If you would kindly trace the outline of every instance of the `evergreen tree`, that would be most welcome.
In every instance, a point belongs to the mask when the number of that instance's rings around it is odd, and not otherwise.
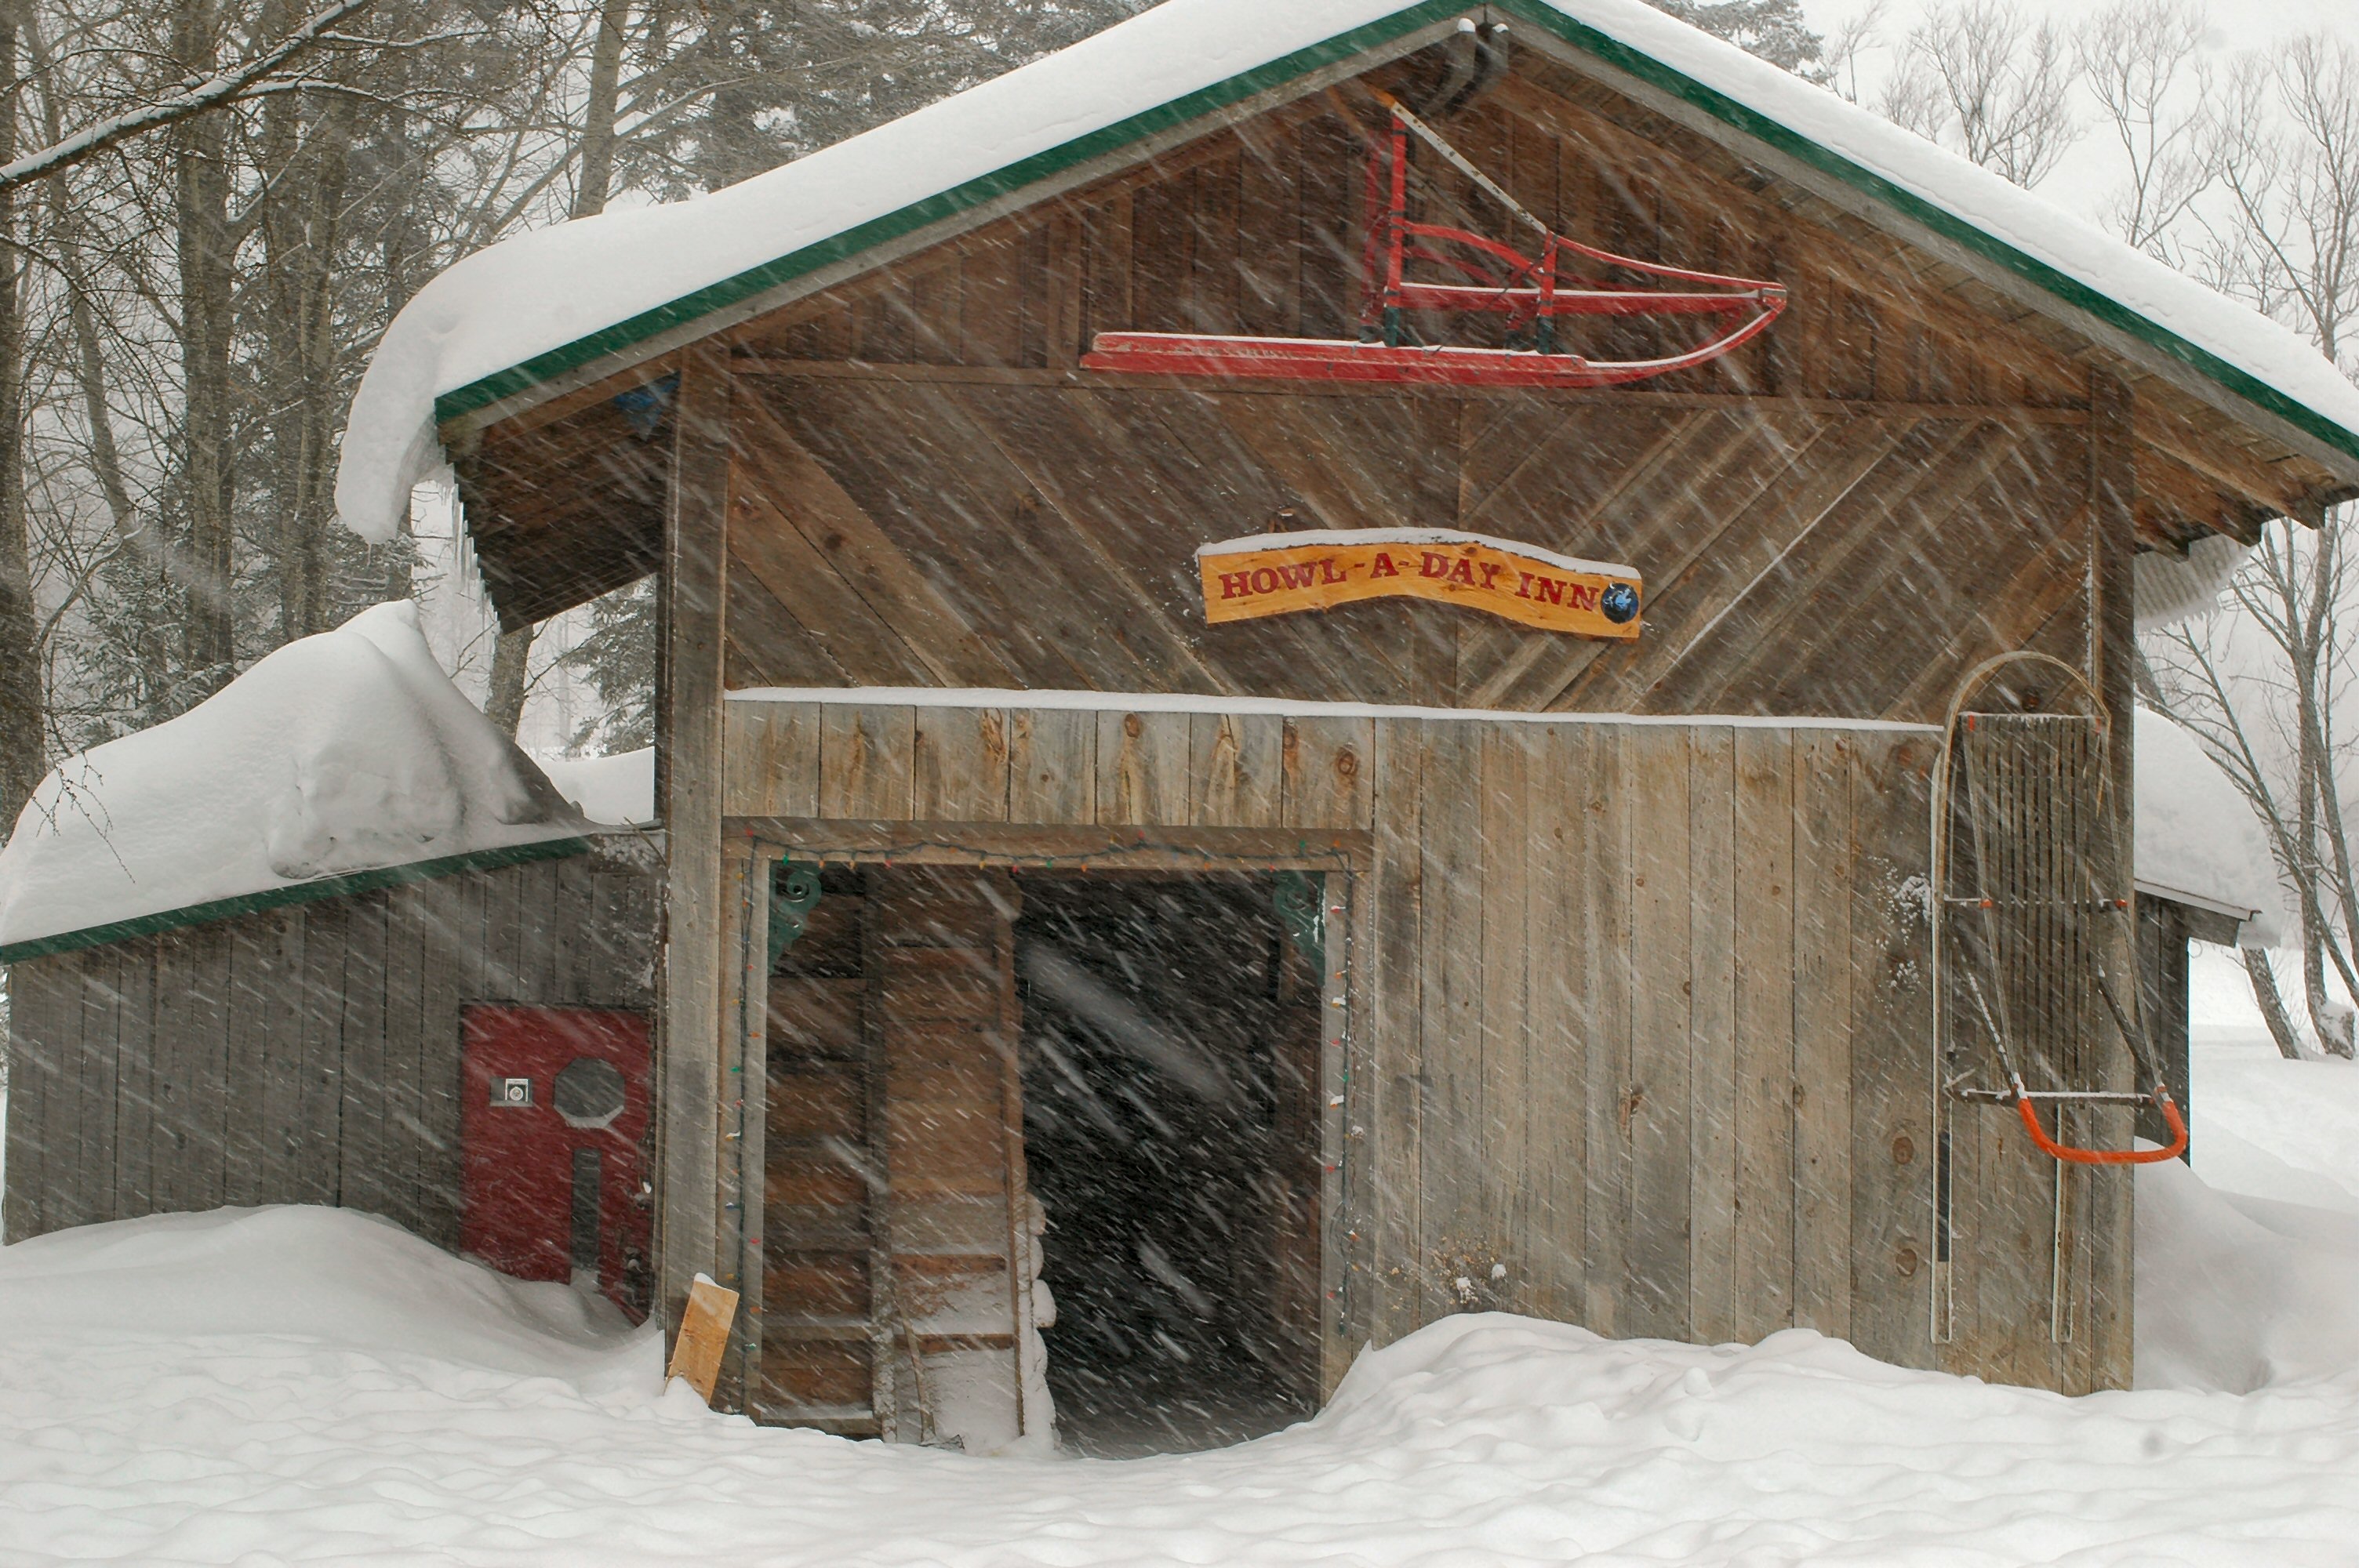
[[[1829,76],[1822,37],[1809,27],[1799,0],[1649,0],[1660,10],[1737,46],[1809,81],[1826,86]]]

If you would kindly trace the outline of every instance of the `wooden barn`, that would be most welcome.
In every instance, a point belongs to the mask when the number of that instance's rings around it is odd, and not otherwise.
[[[661,573],[658,802],[666,859],[654,1097],[658,1299],[672,1324],[699,1272],[741,1293],[716,1400],[765,1421],[986,1450],[1056,1430],[1105,1453],[1263,1431],[1316,1407],[1356,1353],[1454,1311],[1496,1309],[1697,1342],[1813,1327],[1891,1361],[2077,1392],[2131,1378],[2131,1176],[2133,1113],[2169,1121],[2140,1020],[2126,825],[2137,604],[2278,516],[2309,520],[2359,486],[2359,395],[2279,330],[1908,135],[1630,0],[1504,0],[1486,5],[1171,0],[1091,42],[701,202],[578,225],[461,264],[396,323],[356,408],[341,499],[356,527],[405,497],[427,384],[487,584],[512,626]]]

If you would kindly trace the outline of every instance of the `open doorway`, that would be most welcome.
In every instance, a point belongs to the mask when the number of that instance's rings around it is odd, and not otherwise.
[[[1061,1442],[1082,1454],[1111,1457],[1224,1445],[1277,1430],[1313,1412],[1319,1394],[1319,1054],[1323,973],[1314,938],[1289,925],[1281,907],[1317,894],[1310,880],[1271,874],[1025,873],[1016,944],[1027,1186],[1048,1216],[1042,1274],[1056,1305],[1046,1333],[1048,1378]]]

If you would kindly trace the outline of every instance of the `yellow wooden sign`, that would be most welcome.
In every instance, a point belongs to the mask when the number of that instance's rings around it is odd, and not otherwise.
[[[1357,531],[1310,530],[1248,536],[1209,544],[1197,550],[1208,622],[1217,623],[1314,610],[1384,597],[1414,597],[1475,609],[1542,630],[1601,638],[1633,640],[1641,633],[1641,582],[1629,567],[1577,559],[1519,543],[1446,530],[1382,529]]]

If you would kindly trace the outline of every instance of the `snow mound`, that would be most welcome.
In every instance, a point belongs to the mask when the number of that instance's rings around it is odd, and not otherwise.
[[[539,757],[535,759],[559,792],[593,823],[617,825],[646,825],[655,821],[653,747],[597,757]]]
[[[11,1339],[156,1337],[190,1344],[246,1336],[304,1342],[321,1350],[387,1358],[418,1358],[480,1371],[604,1386],[614,1380],[613,1358],[655,1335],[632,1329],[610,1304],[564,1286],[518,1281],[448,1255],[386,1220],[351,1210],[282,1206],[157,1217],[52,1233],[0,1249],[0,1331]]]
[[[2136,880],[2140,886],[2185,902],[2234,910],[2245,922],[2238,935],[2241,946],[2268,946],[2281,940],[2285,923],[2274,860],[2260,819],[2193,733],[2169,719],[2141,706],[2135,710]]]
[[[2191,1098],[2195,1109],[2194,1166],[2212,1187],[2256,1197],[2314,1205],[2359,1214],[2359,1065],[2337,1059],[2287,1061],[2263,1029],[2212,1029],[2199,1032],[2190,1050]]]
[[[432,416],[436,397],[667,307],[667,319],[719,306],[705,291],[1021,162],[1406,9],[1401,0],[1166,0],[1140,16],[1054,55],[784,167],[690,201],[601,214],[516,236],[463,259],[429,283],[401,311],[377,349],[353,405],[335,493],[342,520],[369,539],[387,538],[406,513],[412,486],[443,462]],[[2359,391],[2294,332],[2106,235],[2091,222],[1637,0],[1543,0],[1566,17],[1799,135],[2120,306],[2346,431],[2359,431]]]
[[[12,1563],[291,1562],[604,1564],[1287,1564],[1833,1563],[2346,1563],[2359,1530],[2359,1379],[2314,1381],[2250,1396],[2158,1390],[2077,1400],[1886,1366],[1812,1333],[1789,1330],[1751,1347],[1602,1340],[1580,1328],[1495,1314],[1451,1317],[1360,1359],[1326,1414],[1230,1451],[1125,1462],[979,1457],[753,1427],[662,1387],[655,1331],[610,1331],[562,1285],[517,1286],[351,1212],[284,1208],[140,1219],[0,1249],[0,1555]]]
[[[2262,1029],[2199,1027],[2191,1043],[2192,1170],[2174,1161],[2139,1169],[2136,1194],[2136,1371],[2140,1386],[2246,1390],[2359,1370],[2359,1068],[2340,1061],[2287,1061]]]
[[[0,946],[297,884],[328,876],[577,835],[586,823],[531,762],[450,683],[422,637],[412,603],[375,605],[337,629],[279,647],[188,714],[65,759],[34,792],[0,857]]]
[[[2136,1374],[2139,1387],[2222,1390],[2236,1392],[2359,1370],[2359,1214],[2220,1191],[2177,1160],[2140,1168],[2136,1179]]]

